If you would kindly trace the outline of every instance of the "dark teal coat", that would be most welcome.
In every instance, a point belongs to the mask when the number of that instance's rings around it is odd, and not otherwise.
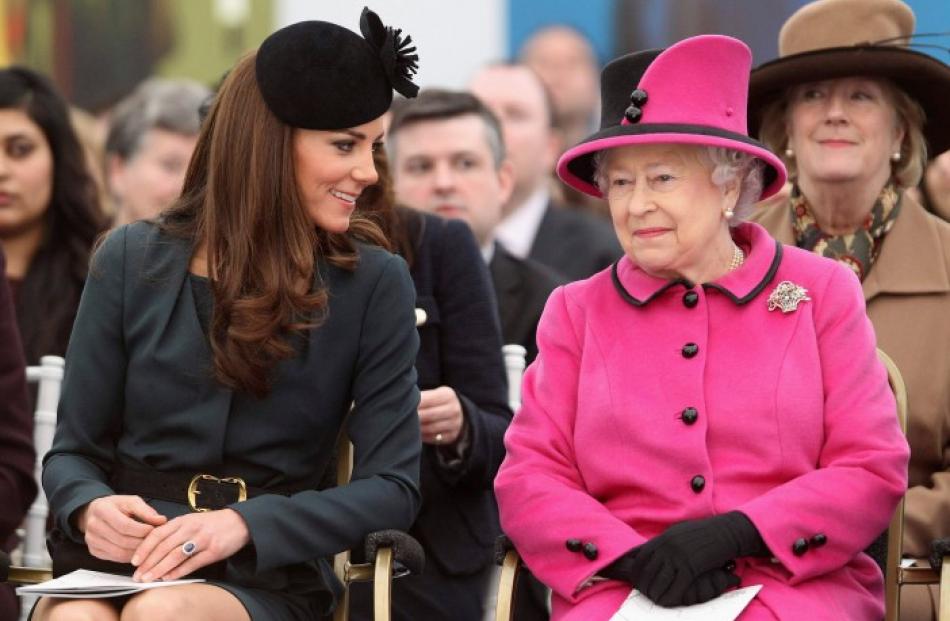
[[[191,254],[191,244],[162,234],[154,224],[141,222],[114,230],[94,258],[68,349],[58,425],[53,447],[44,462],[43,482],[57,526],[79,542],[82,536],[69,521],[74,511],[97,497],[113,494],[108,481],[115,463],[161,470],[215,471],[244,478],[250,487],[316,485],[329,462],[342,425],[355,445],[355,468],[350,485],[286,497],[269,493],[232,506],[249,525],[253,553],[230,562],[228,578],[238,584],[299,593],[331,580],[326,561],[314,561],[359,544],[366,533],[383,528],[408,529],[418,512],[420,446],[415,361],[418,344],[414,315],[414,289],[403,260],[377,248],[361,244],[359,268],[351,272],[321,263],[320,273],[330,292],[327,321],[299,345],[299,355],[278,365],[272,391],[262,400],[221,387],[211,376],[211,351],[199,322],[187,272]],[[146,498],[160,512],[170,517],[187,512],[187,506]],[[352,402],[356,409],[346,418]]]

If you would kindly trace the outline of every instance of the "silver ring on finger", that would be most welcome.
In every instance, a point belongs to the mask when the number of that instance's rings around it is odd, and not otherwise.
[[[181,545],[181,550],[184,555],[188,557],[192,556],[198,549],[197,544],[193,541],[190,540]]]

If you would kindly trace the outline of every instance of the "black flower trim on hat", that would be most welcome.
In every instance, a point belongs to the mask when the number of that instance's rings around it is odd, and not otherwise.
[[[413,98],[418,94],[419,87],[411,81],[418,69],[418,62],[419,58],[416,53],[417,47],[413,46],[411,36],[402,34],[402,30],[384,26],[378,15],[365,6],[360,18],[360,29],[363,36],[378,52],[385,71],[394,89],[404,97]]]

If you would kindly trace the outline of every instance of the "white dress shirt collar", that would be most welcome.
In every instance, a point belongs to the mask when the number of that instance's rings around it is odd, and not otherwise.
[[[550,193],[546,185],[542,183],[541,187],[497,225],[495,229],[495,238],[513,255],[520,258],[527,258],[533,244],[550,199]]]

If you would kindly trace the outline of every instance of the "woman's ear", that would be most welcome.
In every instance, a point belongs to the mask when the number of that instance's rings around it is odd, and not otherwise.
[[[725,201],[734,207],[738,199],[741,189],[741,177],[737,175],[725,182],[722,187],[723,195]]]
[[[908,134],[907,130],[906,121],[899,117],[895,127],[895,133],[893,146],[891,152],[894,153],[904,153],[904,140]]]
[[[722,212],[726,219],[731,219],[734,215],[741,189],[741,177],[735,176],[726,182],[721,186],[722,194]]]

